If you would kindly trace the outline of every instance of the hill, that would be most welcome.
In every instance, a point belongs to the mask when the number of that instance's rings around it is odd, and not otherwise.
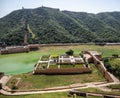
[[[9,45],[19,45],[23,44],[24,41],[25,29],[27,29],[28,41],[30,43],[70,43],[93,42],[120,42],[120,12],[106,12],[102,13],[94,14],[83,12],[59,11],[61,10],[52,8],[45,7],[38,7],[40,8],[32,9],[23,9],[14,11],[8,15],[0,19],[0,41],[2,42],[6,42],[8,46]],[[26,28],[24,28],[25,26],[25,22],[26,24]]]

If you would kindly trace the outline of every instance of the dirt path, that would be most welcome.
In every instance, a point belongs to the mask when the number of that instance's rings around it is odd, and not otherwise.
[[[114,83],[110,83],[98,82],[94,82],[92,83],[79,84],[75,84],[68,86],[57,87],[51,88],[41,90],[37,90],[33,91],[35,90],[29,91],[18,91],[13,93],[9,91],[3,89],[0,91],[2,94],[9,95],[19,95],[32,94],[36,94],[47,93],[58,92],[62,92],[69,91],[75,89],[83,89],[87,88],[92,87],[100,89],[102,89],[102,87],[112,84]],[[104,91],[109,91],[105,89]]]

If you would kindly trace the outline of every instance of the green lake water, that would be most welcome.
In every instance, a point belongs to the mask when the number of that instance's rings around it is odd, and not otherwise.
[[[0,72],[3,72],[7,75],[11,75],[24,73],[28,72],[33,71],[35,63],[39,60],[40,55],[39,52],[31,52],[29,53],[24,53],[14,54],[0,55]]]
[[[34,67],[34,62],[33,64],[31,63],[32,64],[27,64],[25,65],[21,63],[22,64],[18,63],[19,64],[12,63],[8,63],[10,64],[4,64],[0,65],[0,72],[4,72],[6,75],[10,75],[17,74],[24,73],[32,71]]]

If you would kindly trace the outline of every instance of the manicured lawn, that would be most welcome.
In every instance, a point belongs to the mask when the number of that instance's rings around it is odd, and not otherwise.
[[[82,64],[69,65],[62,65],[61,63],[60,68],[81,68],[85,66]],[[58,68],[58,65],[56,64],[52,65],[50,65],[49,68]]]
[[[56,64],[52,65],[50,65],[49,68],[58,68],[58,65]]]
[[[62,65],[61,63],[60,68],[80,68],[81,66],[78,66],[78,65]],[[83,66],[82,66],[83,67]]]

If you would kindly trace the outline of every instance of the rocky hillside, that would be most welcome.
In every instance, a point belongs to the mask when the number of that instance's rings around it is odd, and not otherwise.
[[[120,42],[120,12],[106,12],[102,13],[94,14],[83,12],[75,12],[65,11],[61,11],[58,9],[49,8],[45,7],[39,7],[41,8],[31,9],[23,9],[14,11],[8,15],[0,19],[0,41],[2,42],[6,42],[8,46],[9,45],[20,45],[22,44],[24,39],[25,31],[27,31],[28,38],[28,42],[31,43],[70,43],[93,42]],[[25,29],[25,25],[26,23],[26,27]]]

